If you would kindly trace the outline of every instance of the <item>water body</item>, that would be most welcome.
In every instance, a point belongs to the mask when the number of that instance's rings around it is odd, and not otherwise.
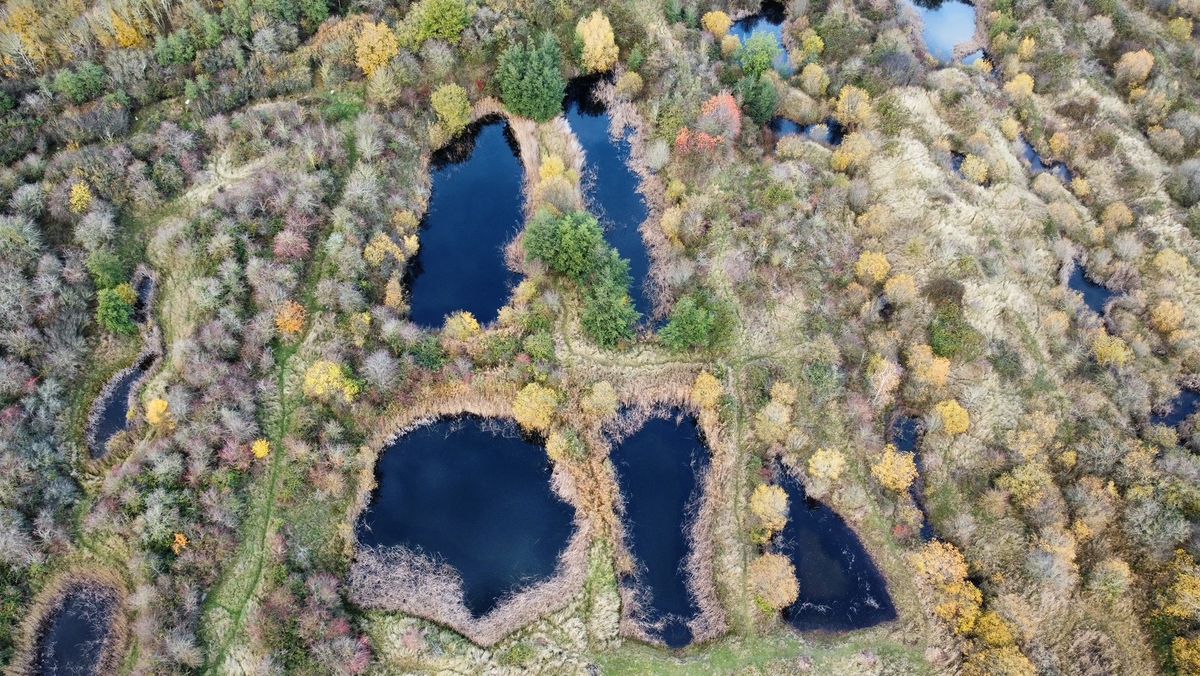
[[[1083,266],[1076,263],[1068,281],[1069,288],[1081,294],[1087,306],[1097,314],[1103,315],[1106,304],[1115,293],[1107,288],[1088,279],[1084,271]]]
[[[897,615],[883,578],[855,534],[834,511],[818,501],[808,500],[801,483],[788,472],[780,467],[781,484],[789,496],[789,521],[777,538],[777,547],[780,553],[788,556],[795,567],[800,589],[798,600],[784,611],[785,619],[798,630],[828,630],[835,631],[864,628],[895,619]]]
[[[1167,412],[1160,414],[1153,414],[1150,420],[1153,425],[1165,425],[1173,428],[1177,428],[1190,417],[1200,409],[1200,392],[1193,390],[1183,389],[1177,397],[1170,402],[1170,408]]]
[[[43,626],[41,640],[38,650],[35,671],[40,676],[75,674],[98,674],[104,646],[108,639],[111,625],[117,606],[116,597],[110,592],[84,588],[69,593]]]
[[[106,454],[108,441],[119,432],[125,429],[128,421],[130,395],[134,385],[154,361],[152,357],[145,357],[123,375],[122,375],[109,392],[108,398],[103,403],[100,415],[97,419],[91,448],[93,457],[102,459]]]
[[[829,146],[836,146],[840,145],[845,135],[845,128],[836,119],[828,118],[824,122],[807,125],[803,125],[783,117],[775,117],[768,123],[768,127],[779,137],[794,135],[802,135],[815,142]]]
[[[944,64],[951,63],[954,59],[954,50],[956,46],[972,39],[976,31],[976,10],[973,5],[959,0],[909,0],[910,6],[914,8],[921,18],[923,26],[923,39],[930,54]]]
[[[1022,155],[1032,176],[1047,172],[1054,176],[1064,183],[1070,183],[1073,177],[1072,173],[1066,165],[1060,162],[1045,163],[1042,158],[1028,141],[1022,137],[1020,141],[1022,148]]]
[[[154,280],[148,275],[142,277],[135,288],[137,299],[134,311],[134,318],[137,323],[144,323],[148,318],[150,300],[154,287]]]
[[[636,583],[644,592],[643,621],[652,634],[672,648],[685,647],[693,638],[687,622],[695,617],[699,609],[687,585],[684,568],[689,551],[688,520],[689,507],[699,502],[702,489],[699,479],[708,465],[708,454],[695,421],[690,418],[684,421],[651,419],[636,433],[623,441],[612,450],[611,458],[625,505],[623,516],[628,544],[638,564]]]
[[[628,165],[631,150],[630,131],[617,140],[611,136],[611,118],[604,105],[591,95],[602,77],[583,77],[573,79],[568,87],[565,107],[567,120],[586,153],[587,174],[583,185],[589,209],[598,216],[606,230],[606,238],[629,263],[632,282],[632,298],[635,307],[645,318],[653,313],[653,299],[647,285],[651,263],[648,251],[639,229],[649,213],[639,189],[640,178]]]
[[[382,452],[377,469],[377,486],[356,530],[362,546],[400,546],[422,552],[453,567],[462,578],[466,606],[476,618],[489,612],[504,596],[551,576],[573,532],[574,508],[557,497],[551,486],[551,466],[544,449],[521,438],[513,427],[472,417],[439,420],[405,434]]]
[[[906,416],[896,420],[893,424],[891,432],[891,442],[899,451],[913,454],[914,462],[918,470],[918,475],[910,488],[910,494],[923,516],[920,534],[922,541],[932,540],[935,534],[924,501],[924,485],[923,481],[924,471],[922,460],[919,450],[919,444],[923,431],[923,424],[920,419],[914,416]]]
[[[773,65],[777,72],[784,76],[791,76],[794,71],[783,40],[783,24],[786,18],[786,11],[782,3],[769,0],[763,3],[759,12],[735,21],[730,30],[730,34],[736,36],[744,44],[753,35],[759,33],[768,33],[775,39],[780,51]]]
[[[505,265],[503,249],[520,228],[523,220],[523,170],[517,145],[505,121],[491,117],[471,125],[447,146],[434,153],[431,161],[432,189],[428,210],[421,225],[419,254],[409,264],[408,279],[411,296],[411,318],[418,326],[441,327],[446,315],[461,310],[469,311],[482,323],[491,322],[508,299],[510,288],[519,280]]]

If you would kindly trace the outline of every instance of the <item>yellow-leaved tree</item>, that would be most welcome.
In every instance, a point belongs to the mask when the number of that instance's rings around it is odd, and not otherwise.
[[[618,50],[611,25],[608,19],[598,8],[588,17],[580,20],[576,27],[576,35],[582,43],[581,64],[586,72],[593,73],[610,71],[616,63],[618,56]]]
[[[749,582],[755,598],[770,609],[777,610],[788,607],[797,599],[799,592],[799,584],[796,578],[794,566],[787,558],[779,554],[769,553],[761,556],[749,565]]]
[[[949,435],[953,436],[964,433],[969,429],[970,421],[969,412],[954,399],[946,399],[935,405],[935,412],[942,425],[942,431]]]
[[[455,341],[467,341],[480,333],[481,329],[480,325],[472,313],[465,311],[460,311],[448,315],[444,324],[443,333],[446,338]]]
[[[69,197],[69,206],[72,213],[81,214],[85,212],[89,209],[93,199],[92,191],[87,183],[80,181],[72,185]]]
[[[518,394],[513,404],[513,415],[521,427],[529,431],[540,432],[548,429],[559,404],[559,395],[554,389],[537,383],[528,383]]]
[[[691,398],[694,404],[703,409],[713,409],[719,402],[721,394],[721,384],[719,380],[707,371],[703,371],[695,378],[691,390]]]
[[[306,395],[315,399],[335,400],[339,399],[347,403],[352,402],[361,390],[359,384],[350,378],[343,366],[330,360],[317,360],[308,367],[305,373],[303,388]]]
[[[703,15],[701,22],[704,28],[715,38],[719,40],[727,34],[733,23],[729,15],[722,11],[709,11]]]
[[[750,509],[763,533],[763,540],[769,539],[773,534],[781,531],[788,521],[788,500],[786,492],[780,486],[768,484],[759,484],[752,493],[750,501]]]
[[[295,336],[303,329],[306,319],[306,310],[302,305],[292,300],[288,300],[276,309],[274,320],[277,331],[285,336]]]
[[[918,474],[912,454],[898,452],[894,445],[888,444],[871,469],[872,474],[884,489],[898,493],[907,490]]]
[[[266,458],[270,453],[270,443],[267,439],[259,438],[253,442],[251,450],[255,458],[261,460]]]
[[[363,25],[362,30],[355,39],[356,63],[368,78],[399,54],[399,40],[391,28],[384,23],[376,23],[368,22]]]
[[[160,429],[173,429],[175,424],[167,401],[160,398],[156,398],[149,401],[146,405],[145,417],[147,422],[154,427]]]

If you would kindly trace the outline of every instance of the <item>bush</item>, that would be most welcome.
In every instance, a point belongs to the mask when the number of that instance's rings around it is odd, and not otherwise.
[[[98,294],[96,316],[97,321],[107,332],[124,335],[131,335],[136,333],[137,329],[134,319],[134,310],[137,297],[130,284],[126,283],[110,288],[102,289]]]
[[[414,5],[405,19],[405,24],[418,44],[431,39],[442,40],[454,46],[459,43],[463,31],[468,25],[473,14],[464,0],[422,0]]]
[[[55,92],[66,97],[76,104],[81,104],[91,100],[100,95],[104,90],[106,79],[106,73],[103,67],[91,62],[83,62],[75,70],[63,69],[56,74],[51,87]]]
[[[366,23],[360,33],[355,40],[356,63],[368,78],[389,63],[393,58],[399,54],[399,40],[391,29],[385,23]]]
[[[794,603],[799,593],[799,584],[796,578],[794,566],[785,556],[770,553],[763,555],[751,563],[749,567],[750,583],[756,599],[770,609],[777,610],[784,608]]]
[[[521,427],[529,431],[544,431],[549,428],[553,416],[559,404],[559,395],[555,390],[537,383],[528,383],[518,394],[513,403],[513,415]]]
[[[1167,189],[1172,198],[1186,208],[1200,203],[1200,159],[1190,159],[1180,164],[1168,181]]]
[[[599,279],[590,286],[585,297],[581,320],[583,330],[592,341],[603,347],[612,348],[622,342],[633,338],[636,324],[641,316],[633,306],[628,290],[629,284],[628,263],[618,257],[615,251],[610,251],[610,258]]]
[[[702,25],[713,37],[719,40],[727,34],[733,23],[730,17],[724,11],[711,11],[704,14],[702,18]]]
[[[774,116],[778,102],[778,93],[773,83],[768,79],[747,77],[739,81],[737,87],[742,99],[742,107],[750,118],[760,125],[765,125]]]
[[[561,51],[552,34],[546,33],[538,41],[530,40],[523,44],[512,45],[502,53],[499,61],[498,76],[502,99],[511,112],[541,122],[550,120],[561,112],[566,84],[561,72]]]
[[[605,251],[606,245],[601,227],[595,217],[586,212],[576,212],[557,217],[541,211],[527,226],[524,239],[524,247],[528,258],[545,264],[553,273],[564,276],[578,283],[582,283],[594,275],[604,261],[601,257]]]
[[[936,312],[929,326],[930,342],[933,351],[937,356],[949,358],[961,358],[969,362],[977,356],[982,346],[982,336],[968,323],[959,307],[955,306],[942,306]]]
[[[706,291],[701,290],[682,297],[674,306],[667,325],[660,330],[659,337],[668,348],[677,352],[696,349],[714,350],[724,345],[732,336],[734,324],[734,316],[732,308],[725,302],[713,297]]]
[[[466,91],[461,86],[452,83],[440,86],[431,96],[431,104],[441,124],[448,136],[454,136],[464,129],[470,121],[471,115],[471,108]]]
[[[752,35],[737,53],[738,61],[745,73],[753,78],[757,78],[773,67],[774,62],[780,55],[780,49],[774,36],[769,33],[761,32]]]
[[[90,254],[86,262],[86,266],[92,277],[94,285],[98,288],[105,289],[116,286],[127,278],[127,273],[124,265],[118,256],[110,250],[101,248],[94,251]]]
[[[600,10],[596,10],[588,17],[580,20],[575,29],[575,35],[581,44],[580,61],[583,70],[588,73],[608,72],[616,64],[619,52],[615,41],[612,27],[608,19]]]
[[[917,471],[914,459],[912,454],[899,452],[893,445],[888,444],[871,468],[872,474],[882,487],[889,491],[899,493],[907,490],[917,475]]]

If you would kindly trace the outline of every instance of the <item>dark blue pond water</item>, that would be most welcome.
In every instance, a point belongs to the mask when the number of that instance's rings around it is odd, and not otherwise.
[[[611,119],[605,107],[590,95],[601,78],[587,77],[573,79],[568,87],[565,108],[568,122],[585,151],[587,168],[584,187],[589,209],[598,216],[605,227],[607,240],[630,265],[633,305],[645,318],[653,313],[653,300],[647,284],[651,261],[639,227],[649,214],[644,199],[637,191],[640,181],[638,176],[627,164],[630,154],[629,132],[616,141],[610,136]]]
[[[896,612],[887,590],[885,581],[859,540],[838,515],[822,503],[807,499],[802,485],[787,471],[778,469],[782,485],[789,496],[789,521],[777,538],[777,547],[780,553],[789,557],[795,567],[800,589],[798,600],[784,611],[784,616],[792,626],[800,630],[843,630],[864,628],[895,619]]]
[[[763,3],[759,12],[734,22],[729,33],[739,38],[743,44],[753,35],[759,33],[765,33],[771,35],[776,41],[780,52],[774,63],[774,67],[781,75],[788,76],[792,75],[794,70],[783,41],[783,24],[786,18],[783,3],[767,1]]]
[[[923,24],[923,39],[929,53],[944,64],[953,61],[954,49],[957,45],[968,41],[974,36],[976,28],[976,11],[973,5],[957,0],[911,0],[910,4],[920,16]]]
[[[107,639],[116,606],[116,598],[106,591],[80,590],[69,593],[44,626],[35,669],[36,673],[43,676],[73,674],[97,674],[104,644]]]
[[[672,648],[684,647],[692,640],[687,622],[697,614],[698,608],[688,588],[683,568],[689,551],[688,508],[700,500],[701,486],[698,480],[708,463],[708,455],[695,422],[689,419],[683,421],[651,419],[639,431],[616,446],[611,456],[625,506],[623,518],[630,548],[639,566],[636,583],[645,592],[644,619],[646,625],[655,628],[650,632]]]
[[[779,137],[794,135],[803,135],[818,143],[831,146],[837,146],[841,144],[845,134],[845,128],[836,120],[830,117],[821,123],[806,125],[801,125],[784,117],[774,117],[768,124],[769,128]]]
[[[1087,306],[1094,312],[1098,314],[1103,314],[1105,305],[1114,294],[1114,292],[1105,287],[1090,280],[1086,276],[1082,265],[1076,264],[1069,278],[1068,283],[1069,288],[1081,294]]]
[[[420,326],[440,327],[446,315],[459,310],[469,311],[482,323],[491,322],[505,303],[517,278],[505,265],[503,248],[515,235],[523,220],[523,172],[517,145],[504,121],[492,119],[471,125],[448,146],[434,153],[432,160],[432,191],[428,211],[422,222],[419,253],[410,264],[408,274],[411,297],[411,320]]]
[[[148,358],[140,362],[120,378],[104,403],[96,425],[92,448],[92,457],[101,458],[106,454],[108,441],[119,432],[124,430],[128,421],[129,405],[129,395],[135,383],[149,367],[152,360]]]
[[[1192,390],[1183,389],[1178,397],[1171,401],[1169,411],[1151,416],[1151,423],[1157,425],[1164,425],[1176,428],[1200,408],[1200,392]]]
[[[356,530],[362,546],[401,546],[422,552],[453,567],[462,577],[466,607],[477,617],[489,612],[505,595],[552,575],[573,531],[574,509],[552,493],[550,463],[543,449],[521,438],[513,428],[468,417],[440,420],[407,433],[382,452],[377,469],[377,486]]]
[[[1034,176],[1038,174],[1048,172],[1064,183],[1068,183],[1072,180],[1073,174],[1066,165],[1060,162],[1045,163],[1041,157],[1029,142],[1022,137],[1020,141],[1022,148],[1022,155],[1029,168],[1030,174]]]
[[[924,486],[923,481],[924,471],[919,446],[920,439],[923,432],[923,424],[919,418],[912,416],[908,416],[897,419],[893,424],[891,434],[891,442],[899,451],[913,454],[918,471],[918,476],[910,488],[910,493],[924,517],[920,532],[922,540],[929,541],[934,537],[934,531],[924,503]]]
[[[137,297],[134,313],[134,318],[136,322],[143,323],[147,320],[148,316],[150,298],[154,285],[154,280],[148,276],[144,276],[139,281],[135,289]]]

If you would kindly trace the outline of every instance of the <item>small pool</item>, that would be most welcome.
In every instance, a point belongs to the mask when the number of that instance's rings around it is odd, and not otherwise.
[[[407,273],[410,295],[410,317],[414,323],[427,327],[440,327],[448,314],[462,310],[470,312],[483,324],[494,320],[519,278],[506,265],[503,249],[518,231],[523,221],[523,167],[519,158],[519,149],[505,120],[493,117],[472,124],[448,145],[434,153],[431,164],[432,188],[428,209],[421,223],[419,253],[410,261]]]
[[[797,601],[783,612],[787,621],[798,630],[844,630],[865,628],[896,619],[897,615],[883,578],[856,535],[835,512],[820,502],[808,499],[801,483],[782,467],[777,472],[789,499],[789,522],[776,538],[777,549],[791,560],[795,567],[800,589]]]
[[[111,632],[111,626],[117,607],[117,596],[110,591],[87,588],[80,588],[67,594],[43,625],[37,654],[35,672],[41,676],[72,674],[98,674],[105,647]]]
[[[845,135],[845,128],[836,119],[828,118],[824,122],[807,125],[803,125],[783,117],[774,117],[767,125],[777,137],[796,135],[802,135],[815,142],[829,146],[836,146],[840,145]]]
[[[1107,288],[1088,279],[1081,264],[1076,263],[1068,280],[1068,285],[1070,289],[1081,294],[1087,307],[1097,314],[1103,315],[1106,304],[1116,294]]]
[[[954,50],[958,45],[970,41],[976,34],[976,10],[973,5],[959,0],[907,0],[919,15],[923,25],[922,36],[927,50],[941,63],[948,64],[954,60]]]
[[[913,416],[905,416],[895,420],[892,425],[891,434],[891,442],[899,451],[913,454],[913,458],[918,470],[918,475],[909,490],[914,502],[923,515],[923,519],[920,531],[922,541],[930,541],[935,535],[924,501],[924,469],[919,447],[924,425],[920,418]]]
[[[634,582],[644,598],[640,621],[650,634],[672,648],[684,647],[693,640],[689,622],[700,612],[684,571],[691,547],[689,534],[690,516],[700,499],[702,490],[700,479],[708,465],[708,453],[694,419],[652,419],[637,432],[616,445],[610,456],[624,502],[623,517],[628,545],[638,565]]]
[[[139,362],[119,375],[114,384],[107,388],[108,396],[103,402],[98,416],[93,418],[94,428],[90,445],[93,458],[101,458],[106,455],[108,442],[119,432],[125,429],[128,422],[130,395],[134,387],[153,362],[153,357],[142,357]]]
[[[1031,175],[1035,176],[1039,174],[1048,172],[1065,184],[1069,184],[1073,178],[1073,174],[1064,163],[1058,162],[1045,163],[1042,158],[1028,141],[1023,136],[1020,140],[1023,157]]]
[[[650,316],[654,308],[652,294],[648,284],[651,261],[640,227],[649,214],[643,196],[638,191],[641,179],[628,165],[631,150],[630,131],[617,140],[611,136],[611,117],[604,105],[592,96],[595,86],[601,82],[601,76],[574,78],[568,86],[565,107],[567,120],[585,152],[587,170],[584,179],[584,187],[589,209],[598,216],[606,231],[606,238],[629,263],[633,287],[631,294],[635,308],[644,317]]]
[[[471,417],[438,420],[406,433],[382,451],[377,468],[377,486],[356,527],[359,545],[369,547],[401,546],[450,565],[462,579],[465,605],[475,618],[486,614],[508,595],[553,575],[574,529],[574,508],[556,495],[551,487],[551,465],[543,448],[520,437],[514,425]]]
[[[1179,395],[1171,401],[1169,410],[1159,414],[1152,414],[1150,420],[1152,424],[1177,428],[1196,412],[1200,407],[1200,392],[1188,389],[1182,389]]]
[[[782,3],[768,0],[762,4],[760,11],[734,22],[730,30],[730,34],[736,36],[744,44],[754,34],[765,33],[774,37],[779,48],[780,52],[773,65],[777,72],[786,77],[792,75],[794,71],[783,40],[783,24],[786,18],[786,11]]]
[[[135,289],[137,299],[134,310],[134,318],[137,323],[144,323],[149,317],[149,306],[154,286],[154,280],[148,274],[139,279]]]

